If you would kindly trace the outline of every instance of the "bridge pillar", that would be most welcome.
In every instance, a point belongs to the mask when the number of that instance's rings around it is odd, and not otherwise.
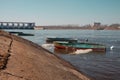
[[[3,23],[1,21],[1,26],[3,26]]]
[[[19,28],[20,24],[20,23],[17,24]]]
[[[23,23],[23,28],[25,25],[25,23]]]
[[[6,26],[9,26],[9,23],[6,23]]]
[[[13,27],[14,27],[14,23],[11,23]]]

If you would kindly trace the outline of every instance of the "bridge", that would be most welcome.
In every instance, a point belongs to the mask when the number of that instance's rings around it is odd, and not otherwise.
[[[34,29],[35,25],[35,23],[27,22],[0,22],[0,29]]]

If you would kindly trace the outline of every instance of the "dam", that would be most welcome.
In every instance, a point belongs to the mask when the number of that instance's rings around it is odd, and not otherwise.
[[[34,29],[35,25],[35,23],[33,22],[0,22],[0,29]]]

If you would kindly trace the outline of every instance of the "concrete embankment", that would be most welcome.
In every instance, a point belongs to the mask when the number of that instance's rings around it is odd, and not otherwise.
[[[9,34],[9,33],[2,31],[0,31],[0,80],[90,80],[90,78],[89,78],[78,71],[70,64],[67,62],[52,54],[50,54],[50,52],[44,49],[36,44],[31,42],[31,41],[26,40],[17,36]]]

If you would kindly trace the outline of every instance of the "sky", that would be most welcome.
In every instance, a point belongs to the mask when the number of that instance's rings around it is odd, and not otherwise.
[[[83,25],[92,24],[95,22],[101,22],[102,24],[109,25],[115,23],[120,23],[120,0],[0,0],[0,21],[3,22],[3,21],[8,22],[35,22],[37,26],[38,25]]]

